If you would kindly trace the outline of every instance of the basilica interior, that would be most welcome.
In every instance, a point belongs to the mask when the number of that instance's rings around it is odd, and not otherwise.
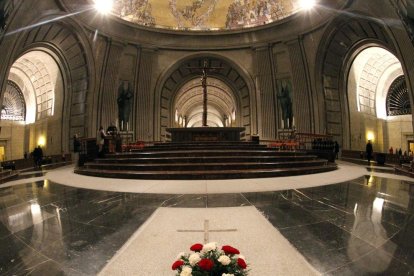
[[[170,269],[179,254],[195,243],[216,242],[220,245],[231,244],[240,249],[248,264],[250,275],[409,275],[414,273],[414,140],[412,106],[414,102],[414,1],[410,0],[87,0],[0,0],[0,159],[2,168],[0,186],[0,275],[192,275]],[[99,140],[106,141],[109,128],[116,129],[120,141],[105,146],[106,154],[100,155]],[[181,132],[192,133],[191,143],[182,143]],[[43,162],[36,163],[35,148],[42,148]],[[371,162],[367,148],[368,140],[374,150]],[[150,154],[158,163],[149,165]],[[237,129],[236,138],[227,133]],[[77,138],[81,144],[81,150],[76,149]],[[335,154],[334,141],[340,151]]]

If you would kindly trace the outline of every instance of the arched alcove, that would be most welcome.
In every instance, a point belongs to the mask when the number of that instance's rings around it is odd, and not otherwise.
[[[214,126],[218,127],[229,126],[227,119],[231,118],[233,112],[236,112],[236,101],[234,93],[226,83],[216,78],[211,77],[207,79],[208,94],[207,107],[207,117],[210,122],[209,126]],[[172,110],[176,110],[178,115],[185,119],[185,123],[180,125],[187,127],[191,127],[202,126],[203,98],[203,89],[199,78],[196,78],[189,81],[182,86],[177,93],[173,101],[173,105]],[[179,123],[176,118],[175,123]],[[237,124],[235,120],[233,124]]]
[[[17,33],[14,45],[7,58],[7,71],[3,78],[13,80],[20,87],[24,95],[27,109],[26,122],[26,131],[20,135],[24,141],[19,147],[12,147],[8,152],[14,156],[7,158],[22,158],[24,151],[31,152],[38,143],[40,138],[46,143],[45,155],[61,155],[62,151],[68,153],[71,149],[71,138],[75,132],[82,137],[86,137],[88,129],[87,123],[92,125],[92,120],[86,121],[87,113],[91,109],[86,109],[86,103],[90,95],[87,93],[94,80],[90,73],[93,68],[91,51],[88,47],[88,39],[80,26],[74,21],[69,18],[63,18],[59,21],[49,19],[55,15],[49,15],[45,17],[38,18],[32,21],[33,28]],[[3,136],[6,140],[11,138],[3,132]],[[39,22],[44,22],[44,24],[35,24]],[[92,111],[88,116],[93,116]],[[33,79],[37,79],[36,83]]]
[[[61,135],[63,126],[61,122],[63,101],[64,97],[64,85],[60,66],[54,56],[45,48],[38,47],[26,52],[15,60],[11,66],[7,77],[8,83],[2,99],[2,134],[4,138],[2,146],[4,146],[7,159],[15,159],[22,158],[25,152],[29,152],[35,147],[39,145],[48,150],[45,154],[55,151],[60,151],[61,147]]]
[[[355,132],[350,123],[350,104],[352,100],[356,103],[356,98],[348,98],[348,78],[351,67],[356,56],[364,49],[374,46],[380,46],[395,55],[396,51],[392,38],[390,38],[385,26],[378,21],[373,21],[361,14],[359,17],[340,16],[331,22],[326,31],[323,40],[318,49],[316,64],[316,79],[321,81],[317,84],[323,96],[323,100],[319,103],[324,109],[325,119],[321,127],[321,131],[334,136],[340,143],[344,149],[351,149],[351,141],[357,139],[362,141],[356,147],[360,150],[361,145],[365,146],[365,138],[359,135],[355,136]]]
[[[41,50],[34,50],[28,52],[17,59],[11,67],[8,78],[18,85],[21,89],[25,99],[27,108],[27,115],[25,120],[26,124],[34,123],[37,120],[43,119],[54,115],[55,103],[55,93],[57,92],[62,94],[63,86],[62,74],[57,63],[51,55]],[[60,100],[64,96],[60,95]]]
[[[219,68],[208,72],[208,80],[207,93],[211,100],[207,105],[210,105],[211,115],[210,124],[220,126],[224,125],[225,117],[227,117],[227,123],[231,123],[232,126],[245,127],[247,136],[252,133],[252,123],[255,112],[254,105],[251,104],[252,98],[249,84],[242,72],[233,64],[224,58],[204,56],[199,56],[195,57],[190,57],[180,61],[172,67],[173,69],[166,73],[166,77],[161,86],[159,114],[155,114],[155,118],[160,118],[160,136],[161,140],[165,140],[166,130],[167,127],[177,126],[176,118],[187,116],[189,114],[177,114],[177,101],[182,101],[186,103],[184,107],[188,110],[192,110],[191,115],[194,122],[193,126],[199,126],[198,122],[201,114],[200,104],[202,99],[201,94],[201,69],[206,61],[208,67],[214,67]],[[189,94],[184,92],[188,90]]]
[[[387,151],[390,147],[397,148],[402,148],[402,152],[408,150],[408,141],[413,139],[412,130],[412,120],[411,111],[407,113],[410,106],[410,102],[401,64],[397,57],[388,50],[381,47],[369,47],[355,52],[354,59],[348,75],[347,88],[349,107],[349,120],[352,131],[350,144],[350,148],[355,150],[363,148],[367,140],[371,140],[376,146],[376,150],[381,151]]]

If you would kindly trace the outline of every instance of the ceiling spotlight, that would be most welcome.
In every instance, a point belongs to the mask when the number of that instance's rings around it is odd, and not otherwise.
[[[299,3],[301,8],[305,10],[309,10],[313,8],[316,4],[316,0],[300,0]]]
[[[107,13],[111,12],[113,4],[113,0],[95,0],[95,9],[99,12],[103,14],[109,14]]]

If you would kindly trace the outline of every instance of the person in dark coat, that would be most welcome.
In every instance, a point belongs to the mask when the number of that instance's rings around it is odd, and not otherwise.
[[[75,134],[73,137],[73,161],[77,167],[79,160],[79,156],[81,149],[81,143],[78,134]]]
[[[338,143],[339,142],[335,141],[334,146],[335,158],[338,159],[339,157],[339,148],[340,148]]]
[[[368,140],[368,142],[366,146],[366,154],[368,162],[369,165],[372,158],[373,151],[373,147],[371,143],[371,140]]]

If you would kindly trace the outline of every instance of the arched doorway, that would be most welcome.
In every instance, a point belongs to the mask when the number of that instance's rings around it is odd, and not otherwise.
[[[322,96],[319,103],[322,108],[320,113],[321,119],[320,132],[333,135],[334,139],[338,141],[343,149],[364,150],[366,141],[365,134],[357,134],[361,136],[361,142],[358,146],[354,143],[351,147],[354,131],[351,125],[351,116],[350,101],[354,101],[356,107],[356,102],[355,98],[349,97],[348,90],[349,83],[348,78],[353,63],[357,55],[363,50],[370,47],[377,46],[381,47],[396,55],[397,51],[392,39],[384,26],[377,21],[373,21],[363,16],[354,19],[344,15],[338,17],[330,23],[324,35],[324,39],[319,46],[316,75],[316,79],[322,80],[317,84]]]
[[[45,154],[60,153],[62,146],[62,109],[64,95],[63,86],[64,88],[63,80],[59,64],[46,49],[38,48],[27,52],[14,61],[9,71],[7,85],[5,90],[2,94],[2,119],[1,123],[2,129],[0,147],[4,147],[5,151],[5,159],[19,159],[23,158],[25,152],[29,152],[39,145],[44,148]]]
[[[252,118],[255,113],[255,105],[251,103],[252,99],[247,79],[236,66],[227,60],[217,57],[211,57],[201,56],[186,59],[177,63],[169,72],[165,81],[163,81],[160,96],[160,106],[159,110],[160,114],[155,114],[155,118],[159,118],[160,140],[166,140],[166,128],[171,127],[195,127],[201,125],[202,105],[201,69],[196,69],[204,67],[204,61],[208,67],[216,67],[221,69],[213,70],[208,73],[207,84],[208,104],[207,102],[208,118],[208,124],[212,126],[229,126],[246,127],[245,135],[249,137],[252,132],[253,123],[254,119]]]
[[[364,148],[367,141],[371,139],[377,151],[387,152],[389,148],[400,149],[404,152],[409,150],[409,142],[414,140],[413,134],[411,108],[408,92],[401,63],[395,55],[389,51],[381,47],[368,47],[361,50],[357,51],[348,75],[347,86],[349,107],[351,135],[350,145],[351,149],[359,149]]]

